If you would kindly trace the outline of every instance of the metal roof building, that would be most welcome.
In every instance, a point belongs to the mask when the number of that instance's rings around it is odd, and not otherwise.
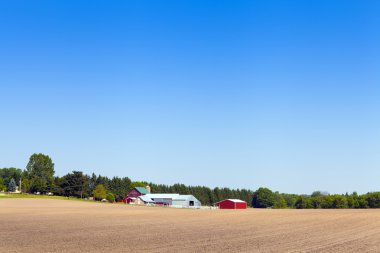
[[[159,205],[176,207],[191,208],[196,208],[201,206],[201,202],[192,195],[169,194],[168,194],[147,194],[145,195],[137,197],[146,204],[154,204]]]

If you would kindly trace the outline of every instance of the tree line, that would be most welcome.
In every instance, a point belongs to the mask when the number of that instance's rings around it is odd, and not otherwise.
[[[194,195],[204,205],[214,205],[215,203],[224,199],[240,199],[246,201],[248,205],[257,208],[294,208],[298,209],[319,208],[380,208],[380,192],[375,192],[359,195],[355,192],[351,194],[346,193],[341,195],[337,194],[332,195],[318,191],[314,192],[310,195],[302,195],[274,192],[267,188],[260,188],[254,191],[248,189],[212,188],[204,186],[187,186],[183,184],[175,184],[171,185],[157,184],[150,182],[135,182],[127,177],[109,177],[93,174],[87,175],[80,171],[73,171],[61,177],[55,175],[54,164],[52,160],[49,156],[39,153],[31,156],[25,170],[14,168],[6,168],[0,169],[0,191],[7,191],[14,192],[21,179],[21,190],[25,193],[39,193],[44,194],[49,193],[60,196],[83,198],[88,198],[92,197],[99,200],[106,199],[109,201],[120,201],[135,187],[140,186],[144,187],[149,185],[152,193],[174,193]]]
[[[10,190],[9,185],[12,179],[19,183],[21,178],[21,190],[25,193],[37,193],[44,194],[49,193],[60,196],[83,198],[93,197],[96,199],[106,199],[110,201],[120,201],[135,187],[140,186],[144,187],[149,185],[152,193],[170,193],[189,194],[193,195],[205,205],[212,205],[221,200],[228,198],[237,198],[245,201],[251,203],[253,192],[249,190],[245,189],[216,188],[212,189],[204,186],[187,186],[183,184],[175,184],[171,185],[157,184],[150,182],[135,182],[127,177],[109,177],[95,174],[87,175],[80,171],[73,171],[61,177],[55,176],[54,163],[50,157],[41,153],[39,154],[33,154],[30,158],[25,170],[14,168],[6,168],[0,169],[0,191],[5,190]]]
[[[348,194],[332,194],[324,193],[320,191],[316,191],[309,195],[286,194],[286,193],[273,192],[267,188],[260,188],[254,192],[252,202],[252,207],[263,208],[285,208],[308,209],[323,209],[362,208],[380,208],[380,192],[371,192],[360,195],[355,192]]]

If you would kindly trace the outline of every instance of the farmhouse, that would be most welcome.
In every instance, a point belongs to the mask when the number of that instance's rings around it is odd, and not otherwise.
[[[220,201],[215,204],[216,205],[221,209],[246,209],[247,207],[247,203],[244,201],[237,199],[227,199]]]
[[[127,203],[129,204],[134,203],[139,199],[136,199],[140,196],[145,195],[150,193],[150,187],[148,186],[146,187],[137,187],[133,188],[123,200],[123,202]]]
[[[138,197],[138,200],[136,200],[136,203],[141,204],[150,204],[177,207],[190,208],[195,207],[193,208],[199,207],[201,206],[201,202],[192,195],[169,194],[145,194],[147,195],[142,195]]]

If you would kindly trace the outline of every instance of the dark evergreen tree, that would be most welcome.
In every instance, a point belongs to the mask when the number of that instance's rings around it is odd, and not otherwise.
[[[81,172],[79,171],[74,171],[71,173],[69,173],[63,177],[63,179],[60,183],[60,187],[61,187],[65,196],[73,196],[82,198],[83,197],[88,197],[89,195],[89,177]]]
[[[131,180],[127,177],[120,178],[118,177],[113,177],[109,182],[108,186],[107,191],[112,192],[116,200],[120,200],[124,198],[128,193],[130,190]]]
[[[8,191],[11,192],[15,192],[17,187],[16,183],[14,179],[15,178],[11,178],[11,179],[8,185]]]

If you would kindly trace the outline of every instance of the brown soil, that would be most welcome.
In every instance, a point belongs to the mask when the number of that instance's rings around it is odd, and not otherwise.
[[[0,252],[166,252],[380,252],[380,210],[259,210],[255,209],[241,210],[195,210],[154,207],[145,207],[46,199],[0,199]]]

